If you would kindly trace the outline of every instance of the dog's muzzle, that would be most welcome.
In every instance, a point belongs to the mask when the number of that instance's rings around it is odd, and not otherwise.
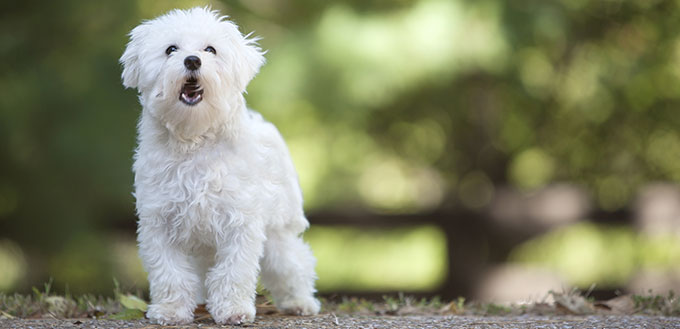
[[[179,99],[184,103],[191,106],[197,104],[202,101],[203,90],[199,84],[196,78],[190,77],[184,84],[181,89]]]

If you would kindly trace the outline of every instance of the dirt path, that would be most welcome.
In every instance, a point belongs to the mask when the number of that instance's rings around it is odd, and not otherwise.
[[[434,328],[569,328],[575,329],[586,328],[680,328],[680,317],[621,316],[514,316],[496,317],[462,316],[336,316],[329,314],[323,314],[318,316],[310,317],[258,316],[255,322],[240,327],[249,329],[298,328],[315,329],[326,328],[330,329],[359,328],[369,329]],[[122,321],[82,319],[8,319],[0,320],[0,328],[34,329],[53,328],[76,328],[80,329],[111,328],[229,328],[231,326],[220,326],[209,320],[204,320],[189,326],[164,326],[152,325],[146,320]]]

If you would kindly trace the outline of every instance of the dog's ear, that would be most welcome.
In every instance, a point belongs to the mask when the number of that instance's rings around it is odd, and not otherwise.
[[[265,62],[264,53],[257,44],[258,38],[249,38],[250,34],[245,36],[240,33],[237,26],[228,20],[224,20],[220,23],[225,27],[227,35],[232,36],[231,41],[237,51],[232,52],[232,59],[233,71],[237,86],[241,92],[245,92],[246,87],[258,72],[260,68]]]
[[[137,88],[140,74],[139,55],[141,44],[142,35],[146,33],[147,28],[147,24],[143,23],[132,30],[129,35],[131,40],[127,44],[126,48],[119,61],[123,66],[122,79],[123,85],[127,88]]]
[[[244,50],[241,54],[241,72],[239,75],[239,86],[243,92],[248,84],[255,76],[259,71],[260,68],[265,62],[264,54],[261,49],[257,44],[258,38],[252,38],[248,39],[248,35],[243,38],[243,46]]]

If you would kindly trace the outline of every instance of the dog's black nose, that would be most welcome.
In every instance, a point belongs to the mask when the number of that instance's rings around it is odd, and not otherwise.
[[[201,65],[201,61],[199,57],[192,55],[187,57],[186,57],[184,61],[184,64],[186,68],[192,71],[199,69]]]

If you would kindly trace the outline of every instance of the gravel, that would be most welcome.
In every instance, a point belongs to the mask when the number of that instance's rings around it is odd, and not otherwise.
[[[645,316],[641,315],[628,316],[610,315],[578,316],[536,316],[532,315],[493,317],[469,316],[388,316],[336,316],[332,314],[323,314],[318,316],[308,317],[294,317],[275,315],[258,316],[255,322],[243,325],[242,328],[256,329],[260,328],[333,329],[353,328],[362,329],[443,328],[570,328],[574,329],[587,328],[680,328],[680,317]],[[76,328],[80,329],[95,328],[203,328],[236,328],[229,326],[220,326],[209,320],[203,320],[188,326],[165,326],[153,325],[147,320],[134,320],[130,321],[120,320],[66,319],[0,319],[0,328],[34,329],[53,328]]]

